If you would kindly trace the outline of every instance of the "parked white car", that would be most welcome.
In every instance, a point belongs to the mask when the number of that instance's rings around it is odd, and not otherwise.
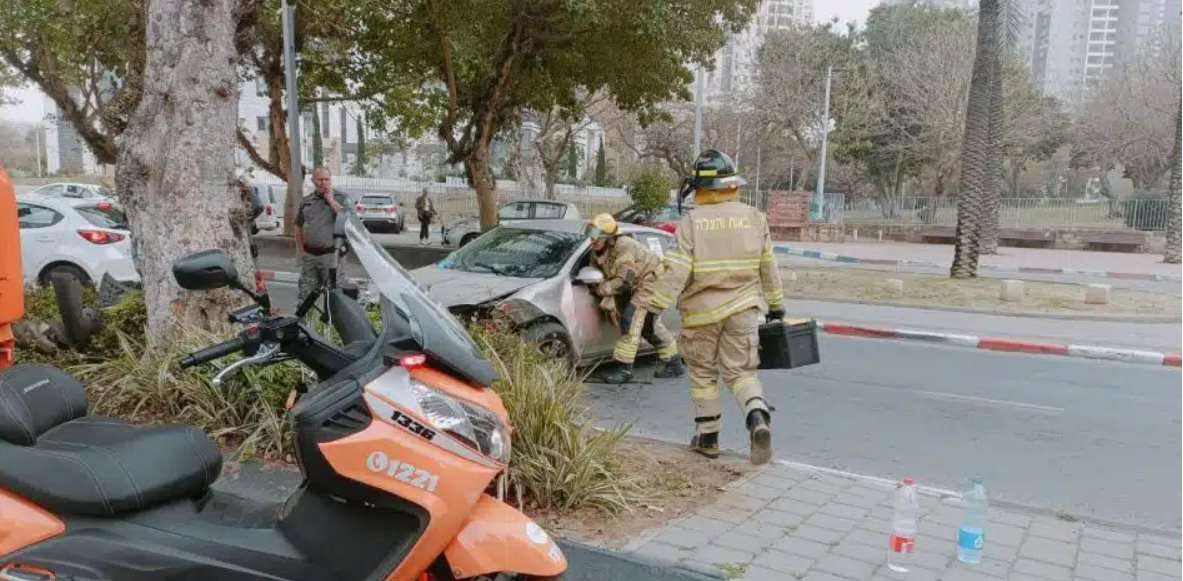
[[[131,258],[131,242],[125,214],[115,202],[106,199],[74,198],[27,194],[16,197],[22,254],[23,278],[26,283],[38,282],[47,283],[53,273],[60,272],[70,274],[84,283],[99,284],[107,273],[119,283],[134,284],[141,281]]]
[[[27,195],[37,195],[49,197],[59,197],[79,199],[98,200],[102,199],[113,200],[114,196],[110,189],[103,185],[76,183],[56,183],[43,186],[31,191]]]
[[[274,230],[281,227],[283,223],[284,200],[286,194],[285,185],[276,185],[255,181],[250,184],[252,195],[263,207],[263,212],[254,220],[260,230]]]
[[[499,223],[503,225],[528,220],[581,220],[579,208],[570,203],[542,200],[516,200],[503,203],[498,209]],[[444,226],[442,232],[444,245],[456,244],[461,248],[482,234],[479,219],[474,217],[458,220]]]

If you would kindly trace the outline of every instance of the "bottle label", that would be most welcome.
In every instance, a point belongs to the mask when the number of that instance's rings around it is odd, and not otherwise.
[[[914,549],[914,537],[907,537],[891,534],[889,545],[891,552],[898,553],[912,553]]]
[[[981,530],[973,530],[965,528],[961,528],[959,533],[958,543],[961,548],[980,550],[983,548],[984,540],[984,532]]]

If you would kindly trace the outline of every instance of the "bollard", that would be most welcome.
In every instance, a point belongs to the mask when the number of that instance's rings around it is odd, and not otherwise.
[[[883,238],[883,232],[880,228],[880,230],[878,230],[878,241],[881,242],[882,242]]]
[[[1002,280],[1000,290],[1000,300],[1008,302],[1021,302],[1024,295],[1024,290],[1023,281],[1019,280]]]
[[[1111,286],[1103,284],[1088,284],[1085,291],[1085,304],[1096,304],[1100,305],[1109,303],[1111,295]]]
[[[859,229],[855,228],[852,233],[853,235],[853,240],[856,241],[858,240],[858,230]]]
[[[888,290],[895,293],[902,293],[904,289],[904,281],[900,279],[886,279],[886,285]]]

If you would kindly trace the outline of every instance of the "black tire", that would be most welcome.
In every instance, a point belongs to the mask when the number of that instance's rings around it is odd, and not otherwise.
[[[469,233],[464,235],[459,244],[459,247],[462,247],[469,243],[480,235],[476,233]]]
[[[39,282],[43,285],[52,285],[52,275],[56,273],[68,274],[76,279],[84,286],[92,285],[93,284],[89,277],[83,269],[73,264],[62,263],[50,266],[43,271],[39,277]]]
[[[570,336],[562,325],[553,321],[548,321],[530,325],[522,331],[521,336],[523,340],[538,344],[540,348],[548,355],[566,360],[570,369],[574,370],[578,363]]]

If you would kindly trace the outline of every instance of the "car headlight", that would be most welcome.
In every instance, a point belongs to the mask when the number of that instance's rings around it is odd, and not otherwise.
[[[511,448],[508,427],[491,411],[475,404],[458,399],[416,380],[411,380],[411,388],[418,401],[424,417],[438,430],[453,436],[497,462],[505,464],[509,462]]]

